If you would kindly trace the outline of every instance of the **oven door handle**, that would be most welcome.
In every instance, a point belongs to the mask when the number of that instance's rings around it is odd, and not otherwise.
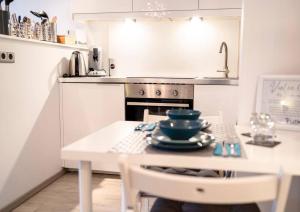
[[[127,106],[151,106],[168,107],[174,107],[189,108],[189,104],[179,103],[160,103],[144,102],[127,102]]]

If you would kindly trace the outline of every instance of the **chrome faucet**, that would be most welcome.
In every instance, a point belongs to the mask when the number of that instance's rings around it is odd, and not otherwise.
[[[230,72],[228,68],[228,48],[226,42],[223,41],[220,47],[219,53],[221,54],[224,46],[225,50],[225,62],[223,70],[217,70],[217,72],[223,72],[226,79],[227,77],[228,79],[229,72]]]

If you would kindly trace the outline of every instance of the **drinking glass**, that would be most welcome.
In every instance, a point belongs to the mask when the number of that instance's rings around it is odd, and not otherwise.
[[[253,113],[251,116],[250,120],[251,130],[252,130],[251,134],[253,138],[254,143],[267,143],[271,144],[274,142],[275,132],[275,122],[272,120],[270,115],[269,114],[261,113]]]

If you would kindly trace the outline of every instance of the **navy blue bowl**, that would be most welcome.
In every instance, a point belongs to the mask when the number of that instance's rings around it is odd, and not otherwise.
[[[169,110],[165,113],[169,116],[170,119],[176,119],[193,120],[197,120],[201,114],[201,112],[196,110],[184,109],[171,109],[173,110]]]
[[[169,119],[171,120],[164,120],[159,122],[159,126],[161,131],[166,135],[170,137],[171,139],[176,140],[186,140],[192,137],[198,133],[201,128],[201,122],[197,120],[175,120]]]

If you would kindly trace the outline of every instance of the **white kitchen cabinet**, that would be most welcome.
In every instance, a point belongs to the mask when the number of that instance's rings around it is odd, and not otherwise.
[[[242,0],[121,0],[123,1],[115,0],[88,0],[84,1],[80,0],[71,0],[71,9],[73,16],[73,20],[76,22],[102,20],[102,21],[113,20],[120,20],[132,16],[140,18],[148,17],[152,15],[144,12],[168,11],[167,16],[170,17],[190,17],[191,15],[195,15],[195,11],[198,11],[198,15],[205,16],[241,16]]]
[[[238,86],[214,85],[195,85],[194,90],[194,109],[198,110],[202,112],[203,116],[208,115],[215,115],[222,111],[224,122],[234,124],[237,122],[238,111]]]
[[[132,0],[83,0],[71,0],[71,3],[72,13],[95,13],[114,12],[128,12],[132,11]]]
[[[242,0],[199,0],[199,9],[229,9],[242,8]]]
[[[72,14],[83,14],[106,13],[127,12],[152,11],[174,10],[177,11],[187,10],[208,9],[231,9],[242,8],[242,0],[121,0],[123,1],[115,0],[84,0],[86,1],[78,0],[71,0],[71,8]]]
[[[133,0],[133,10],[136,11],[151,11],[170,10],[197,10],[198,8],[198,0]]]
[[[89,83],[61,83],[61,107],[62,137],[63,147],[74,142],[81,138],[86,136],[116,121],[125,120],[125,109],[124,84],[111,84]],[[67,168],[77,168],[77,164],[71,161],[65,161],[63,165]],[[105,170],[105,165],[94,163],[93,167],[94,170]]]

